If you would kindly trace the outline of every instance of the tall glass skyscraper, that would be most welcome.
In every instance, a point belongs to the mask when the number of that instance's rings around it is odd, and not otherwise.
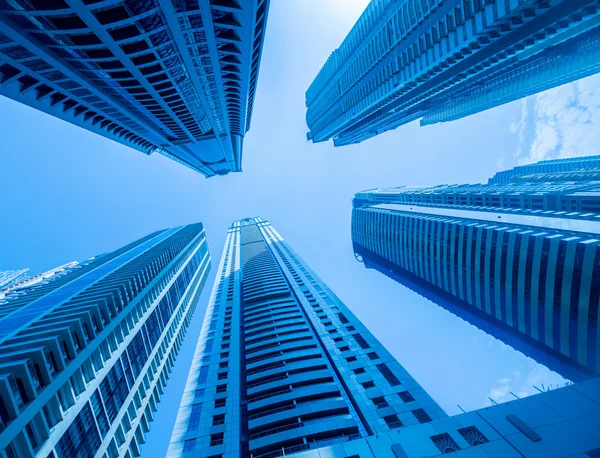
[[[372,0],[344,41],[330,56],[306,92],[308,138],[320,142],[333,138],[336,147],[356,143],[420,118],[422,125],[458,119],[598,72],[600,68],[598,13],[599,1],[593,0]]]
[[[501,339],[570,379],[579,380],[600,374],[600,333],[599,322],[600,277],[600,181],[540,182],[535,175],[513,176],[513,182],[505,184],[446,186],[423,188],[400,187],[359,192],[354,199],[352,218],[352,238],[354,250],[359,260],[406,285]],[[533,165],[523,169],[527,174],[537,166]]]
[[[210,269],[210,258],[203,226],[199,223],[153,233],[113,252],[93,258],[47,280],[16,290],[0,301],[0,450],[5,458],[53,457],[57,458],[138,456],[187,328]]]
[[[4,95],[147,154],[158,152],[207,176],[241,171],[243,138],[250,125],[270,0],[191,1],[179,0],[124,0],[104,2],[79,0],[16,0],[2,3],[0,15],[0,94]]]
[[[230,228],[167,456],[192,456],[217,458],[276,457],[350,440],[446,417],[441,409],[353,314],[298,256],[267,221],[257,217],[234,222]]]

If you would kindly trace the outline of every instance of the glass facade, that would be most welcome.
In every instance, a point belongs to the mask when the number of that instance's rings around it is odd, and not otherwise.
[[[332,138],[336,146],[356,143],[420,118],[422,125],[454,120],[596,73],[600,70],[598,4],[596,0],[571,1],[499,0],[372,0],[341,45],[332,53],[306,92],[308,138],[315,142],[327,141]]]
[[[352,240],[357,259],[418,291],[462,317],[502,339],[572,380],[582,380],[600,373],[598,320],[600,293],[600,213],[600,195],[597,181],[542,182],[534,175],[513,176],[513,182],[505,184],[440,186],[427,188],[401,187],[360,192],[355,195],[352,219]],[[525,174],[537,171],[535,164],[521,169]],[[578,202],[586,207],[572,211]]]
[[[193,1],[175,0],[126,0],[114,1],[16,0],[3,3],[0,19],[0,94],[4,95],[147,154],[158,152],[208,177],[241,171],[243,138],[250,125],[270,0]]]
[[[138,456],[168,379],[173,364],[210,269],[210,259],[203,225],[199,223],[153,233],[120,249],[71,266],[41,281],[22,283],[0,302],[0,449],[3,457],[27,458],[37,456],[60,458]]]
[[[257,217],[234,222],[230,228],[171,441],[168,456],[237,457],[277,457],[336,443],[343,443],[389,430],[447,417],[442,410],[353,314],[298,256],[267,221]]]

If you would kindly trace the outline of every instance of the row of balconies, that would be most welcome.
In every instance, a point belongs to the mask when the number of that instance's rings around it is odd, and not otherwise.
[[[293,334],[299,332],[303,332],[308,330],[306,323],[284,327],[284,330],[279,329],[278,331],[273,333],[266,336],[259,336],[255,338],[245,340],[246,348],[252,348],[273,339],[276,339],[282,336]]]

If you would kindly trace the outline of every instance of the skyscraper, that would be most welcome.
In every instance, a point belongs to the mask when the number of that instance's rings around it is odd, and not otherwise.
[[[0,16],[0,94],[4,95],[147,154],[158,152],[207,176],[241,171],[243,138],[250,125],[270,0],[191,1],[175,0],[125,0],[106,2],[75,0],[17,0],[3,3]]]
[[[339,48],[332,53],[306,92],[308,138],[318,143],[333,138],[335,146],[342,146],[359,142],[417,119],[422,119],[422,125],[453,120],[596,73],[600,70],[598,14],[599,1],[595,0],[562,0],[550,1],[526,0],[372,0]]]
[[[229,231],[171,441],[168,456],[228,457],[276,457],[333,443],[345,443],[349,440],[445,417],[444,413],[415,381],[352,313],[298,256],[267,221],[257,217],[234,222]]]
[[[199,223],[153,233],[124,247],[81,263],[62,275],[56,275],[43,282],[19,289],[0,302],[0,450],[6,458],[26,458],[37,456],[64,458],[100,456],[138,456],[178,351],[210,269],[210,258],[203,226]]]
[[[535,175],[513,176],[513,183],[501,184],[379,189],[357,193],[354,199],[352,218],[352,240],[357,259],[391,277],[508,343],[570,379],[581,380],[600,374],[598,312],[600,287],[600,181],[540,182]],[[526,174],[537,166],[523,168]]]

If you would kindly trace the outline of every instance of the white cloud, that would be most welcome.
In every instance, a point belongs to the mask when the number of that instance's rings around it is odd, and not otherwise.
[[[517,149],[514,154],[515,157],[520,157],[522,154],[523,147],[525,143],[525,134],[527,125],[527,121],[529,114],[529,104],[527,99],[521,99],[521,108],[520,117],[519,121],[514,121],[510,124],[509,128],[512,134],[517,134],[518,138],[518,145]]]
[[[496,381],[497,385],[490,388],[489,397],[495,402],[500,403],[509,401],[515,399],[514,392],[517,397],[521,398],[536,394],[541,390],[555,389],[562,386],[568,382],[559,375],[551,371],[547,368],[531,360],[527,363],[528,370],[522,378],[520,370],[510,370],[510,377],[506,376],[501,378]],[[489,405],[489,399],[487,399],[485,404]]]
[[[533,96],[533,119],[532,138],[529,150],[524,152],[524,141],[527,124],[527,102],[523,101],[520,122],[509,125],[511,132],[519,134],[519,146],[515,154],[520,164],[547,159],[595,155],[600,153],[600,75],[595,75],[584,79],[558,87]]]
[[[508,400],[510,388],[508,385],[500,385],[502,386],[495,387],[490,390],[489,397],[495,401],[495,402],[500,403],[505,401]]]

